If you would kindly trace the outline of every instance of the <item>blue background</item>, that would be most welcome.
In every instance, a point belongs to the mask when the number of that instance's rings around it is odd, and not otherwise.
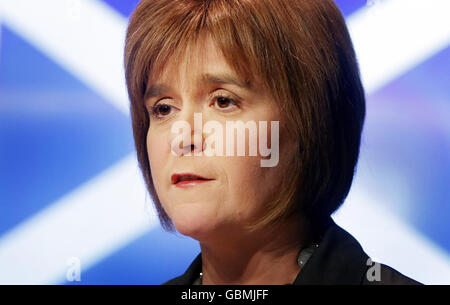
[[[2,24],[0,50],[0,237],[33,215],[114,164],[134,151],[130,119],[95,92],[58,65],[50,56],[37,49],[12,29]],[[371,148],[364,157],[371,160],[373,168],[382,173],[397,172],[410,193],[407,202],[394,206],[380,202],[386,209],[449,254],[450,250],[450,226],[448,222],[450,211],[450,92],[449,88],[450,48],[448,46],[366,97],[369,116],[364,131],[365,137],[371,139]],[[66,284],[159,284],[183,272],[199,250],[197,243],[189,238],[164,232],[157,227],[104,258],[83,272],[81,282],[66,282]],[[129,16],[138,1],[130,0],[104,0],[105,3],[125,17]],[[366,5],[366,1],[348,1],[338,0],[337,3],[346,17]],[[397,176],[371,180],[375,188],[385,190],[387,196],[397,193],[391,182]]]

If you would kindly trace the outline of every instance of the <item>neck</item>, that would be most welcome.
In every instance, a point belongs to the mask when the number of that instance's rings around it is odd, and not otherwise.
[[[268,229],[259,230],[251,233],[242,229],[227,230],[223,233],[214,234],[214,238],[201,241],[203,284],[252,284],[256,285],[263,284],[287,284],[293,282],[300,270],[297,260],[300,249],[307,244],[311,235],[310,228],[307,221],[295,216]]]

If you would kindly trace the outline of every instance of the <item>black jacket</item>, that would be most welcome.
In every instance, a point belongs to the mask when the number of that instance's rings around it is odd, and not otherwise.
[[[325,284],[375,285],[416,284],[421,284],[403,275],[389,266],[383,264],[379,264],[378,275],[373,262],[368,261],[369,257],[363,250],[358,241],[350,234],[339,226],[330,218],[330,224],[326,230],[318,247],[301,270],[292,285]],[[166,282],[162,285],[191,285],[198,276],[201,271],[202,263],[201,252],[191,264],[184,274]]]

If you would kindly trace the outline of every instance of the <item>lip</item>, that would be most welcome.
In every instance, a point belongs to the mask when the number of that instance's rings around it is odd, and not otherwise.
[[[199,175],[191,173],[176,173],[171,176],[171,180],[172,184],[178,187],[186,188],[187,187],[192,187],[196,185],[214,180],[209,178],[203,177]],[[181,180],[186,178],[183,178],[187,176],[191,177],[190,178],[189,180]]]

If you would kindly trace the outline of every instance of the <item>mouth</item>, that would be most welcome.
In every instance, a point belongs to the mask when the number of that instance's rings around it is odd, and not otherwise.
[[[174,174],[171,176],[171,180],[172,184],[178,187],[189,187],[194,186],[198,184],[203,183],[210,181],[215,179],[212,179],[200,176],[195,174],[189,173],[182,173],[178,174]]]

